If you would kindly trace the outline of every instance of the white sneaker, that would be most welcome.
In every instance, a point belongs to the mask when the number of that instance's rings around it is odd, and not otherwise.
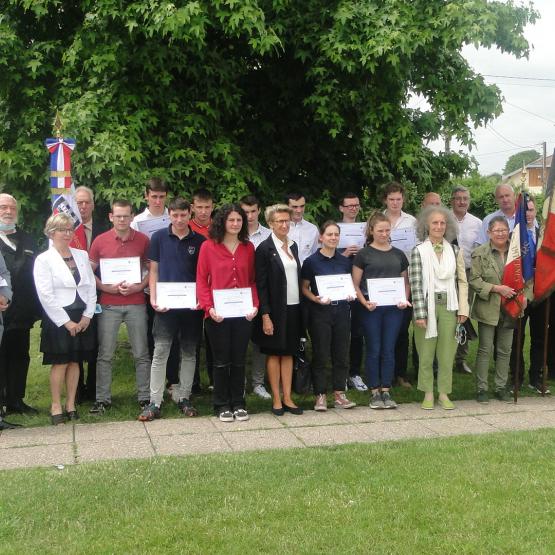
[[[316,396],[314,408],[315,411],[320,411],[322,412],[327,411],[327,399],[325,394],[318,394]]]
[[[236,409],[233,414],[234,418],[238,421],[245,421],[249,420],[249,416],[247,411],[244,409]]]
[[[369,389],[368,388],[359,375],[354,375],[356,376],[349,377],[347,381],[348,385],[350,389],[355,389],[359,391],[366,391]]]
[[[262,399],[266,400],[271,399],[271,396],[263,385],[258,385],[253,388],[253,393],[255,394]]]

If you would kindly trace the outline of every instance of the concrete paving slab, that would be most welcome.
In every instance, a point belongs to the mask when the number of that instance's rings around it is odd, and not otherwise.
[[[19,428],[10,430],[6,430],[0,433],[0,449],[5,448],[39,445],[51,445],[69,443],[73,442],[73,426],[70,424],[60,424],[62,425],[37,428]]]
[[[289,413],[285,413],[282,417],[276,417],[285,425],[289,427],[314,426],[322,426],[334,424],[344,424],[345,420],[341,416],[343,412],[348,412],[356,409],[343,409],[339,410],[331,409],[326,412],[320,412],[312,410],[305,410],[302,415],[293,415]]]
[[[270,413],[260,413],[251,415],[248,421],[221,422],[217,417],[211,417],[211,422],[214,428],[220,431],[239,431],[263,429],[276,429],[283,428],[284,425],[279,418]]]
[[[117,438],[113,440],[97,441],[90,441],[86,440],[77,442],[77,462],[85,462],[98,461],[112,459],[125,459],[148,458],[154,456],[155,452],[149,439],[145,438]]]
[[[2,450],[0,457],[0,469],[28,468],[32,467],[62,465],[71,465],[75,463],[73,452],[72,444],[58,444],[56,445],[45,445],[7,449]]]
[[[90,442],[108,441],[129,438],[148,438],[144,423],[136,421],[126,421],[124,422],[118,422],[91,424],[79,424],[75,425],[75,439],[77,442],[92,441]]]
[[[441,436],[448,436],[468,434],[474,434],[489,433],[498,431],[496,428],[480,419],[472,416],[460,416],[462,417],[444,419],[428,420],[425,422],[425,426]]]
[[[185,455],[202,454],[218,452],[229,452],[231,449],[228,444],[220,433],[217,432],[208,434],[194,434],[184,435],[162,436],[154,437],[153,441],[157,455]]]
[[[150,422],[145,422],[144,424],[148,433],[151,437],[174,435],[215,433],[216,429],[210,418],[201,418],[197,417],[193,418],[187,417],[182,418],[168,419],[161,419]]]
[[[454,418],[462,415],[457,402],[454,400],[455,409],[451,410],[445,410],[436,401],[434,410],[425,410],[421,408],[421,403],[411,403],[403,404],[397,409],[404,419],[409,420],[426,420],[437,419]]]
[[[364,442],[368,441],[367,434],[357,426],[353,424],[346,424],[344,425],[316,426],[308,427],[290,428],[291,432],[307,446],[335,445],[358,442]]]
[[[520,430],[535,429],[547,427],[555,427],[555,413],[551,411],[542,412],[536,411],[525,412],[509,414],[500,414],[482,415],[477,418],[499,430]]]
[[[420,421],[384,422],[377,422],[369,424],[360,424],[359,427],[365,434],[368,441],[384,441],[399,440],[416,438],[439,437],[436,433],[427,427],[427,421],[422,420]]]
[[[304,446],[290,430],[282,429],[276,429],[272,430],[265,430],[234,432],[223,432],[224,437],[234,451],[258,450],[284,448],[300,447]]]
[[[349,410],[345,410],[340,413],[345,421],[351,423],[361,423],[381,421],[385,421],[402,420],[406,418],[401,408],[384,410],[377,410],[371,409],[366,405]]]

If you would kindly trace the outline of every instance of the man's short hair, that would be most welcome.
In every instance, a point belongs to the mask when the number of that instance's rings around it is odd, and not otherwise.
[[[498,192],[501,187],[506,187],[512,191],[514,195],[514,189],[512,185],[508,183],[500,183],[498,184],[497,184],[494,190],[494,195],[496,196]]]
[[[359,195],[353,192],[348,192],[343,195],[343,196],[339,198],[339,205],[342,206],[343,206],[346,199],[359,199]]]
[[[404,199],[405,195],[405,189],[399,182],[393,181],[385,185],[382,191],[382,199],[385,201],[388,195],[392,193],[400,193]]]
[[[147,181],[146,190],[147,195],[149,191],[158,192],[163,192],[168,193],[168,187],[164,180],[160,178],[156,177],[152,177]]]
[[[199,188],[194,191],[192,195],[193,201],[195,200],[204,201],[213,201],[213,197],[211,192],[208,189],[204,188]]]
[[[239,205],[255,206],[260,209],[260,203],[257,197],[251,194],[252,195],[246,195],[242,197],[239,201]]]
[[[297,201],[303,198],[304,198],[306,202],[307,198],[305,194],[299,191],[294,191],[296,192],[292,192],[288,193],[284,196],[285,204],[289,204],[289,200]]]
[[[133,213],[133,207],[131,203],[131,202],[126,199],[117,199],[112,202],[111,206],[111,210],[113,213],[113,209],[116,207],[124,208],[128,207],[131,209],[131,213]]]
[[[76,195],[79,192],[86,192],[89,196],[94,205],[94,194],[92,189],[86,186],[78,186],[75,190],[74,194]]]
[[[174,197],[170,202],[168,206],[168,213],[176,210],[180,210],[191,211],[191,206],[189,202],[181,197]]]
[[[460,185],[453,188],[451,197],[453,198],[457,193],[468,193],[470,196],[470,192],[468,188],[461,185]]]

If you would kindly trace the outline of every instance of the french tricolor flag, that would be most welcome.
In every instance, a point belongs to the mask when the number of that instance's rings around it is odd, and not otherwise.
[[[515,223],[511,237],[502,280],[502,284],[507,286],[515,290],[516,295],[509,299],[502,297],[502,306],[506,313],[513,318],[519,318],[522,314],[525,300],[524,289],[526,282],[533,278],[534,273],[533,260],[533,246],[531,245],[527,229],[526,214],[526,210],[528,202],[528,198],[526,194],[520,194],[517,199],[515,213]]]

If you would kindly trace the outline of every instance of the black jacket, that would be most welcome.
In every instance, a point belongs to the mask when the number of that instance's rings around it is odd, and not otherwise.
[[[287,288],[286,276],[284,267],[271,235],[261,242],[255,253],[256,280],[259,299],[259,312],[254,326],[253,339],[261,348],[285,349],[286,345]],[[263,314],[269,314],[274,326],[274,334],[270,336],[264,334],[262,330],[262,318]],[[299,288],[299,295],[302,301],[301,280],[300,276],[301,266],[298,256],[298,248],[294,242],[290,247],[297,264]]]
[[[28,233],[16,228],[16,232],[7,236],[16,246],[15,251],[7,245],[4,241],[0,240],[0,251],[3,256],[11,276],[13,295],[12,302],[4,314],[4,323],[6,332],[12,329],[28,329],[32,327],[35,321],[40,318],[41,310],[36,291],[33,276],[34,261],[37,254],[37,246],[35,241]]]

